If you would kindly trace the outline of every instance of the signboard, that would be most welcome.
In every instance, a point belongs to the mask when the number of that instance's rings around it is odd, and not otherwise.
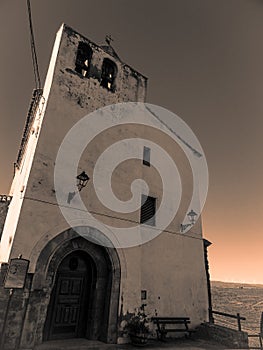
[[[29,260],[24,259],[20,258],[15,258],[17,259],[11,259],[8,271],[6,276],[4,288],[16,289],[23,289],[24,287],[29,264]]]

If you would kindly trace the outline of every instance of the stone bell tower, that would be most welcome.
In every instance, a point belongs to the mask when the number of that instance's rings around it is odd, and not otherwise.
[[[122,62],[108,40],[108,45],[99,46],[79,34],[66,25],[62,25],[57,35],[43,91],[35,89],[28,113],[24,132],[16,164],[16,171],[10,194],[13,198],[9,210],[2,236],[0,252],[0,261],[7,262],[10,257],[15,257],[21,254],[25,257],[29,257],[42,231],[32,226],[32,217],[36,225],[36,216],[40,226],[47,228],[47,222],[45,216],[47,208],[55,201],[53,180],[54,168],[54,161],[60,145],[66,134],[75,123],[86,114],[104,106],[121,102],[136,101],[145,101],[147,79],[128,65]]]

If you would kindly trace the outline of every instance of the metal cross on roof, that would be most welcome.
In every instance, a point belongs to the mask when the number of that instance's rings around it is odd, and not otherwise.
[[[105,38],[106,43],[110,46],[111,45],[111,41],[114,41],[112,37],[110,36],[112,35],[106,35]]]

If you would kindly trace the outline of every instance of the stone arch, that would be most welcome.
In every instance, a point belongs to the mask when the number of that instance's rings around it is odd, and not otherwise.
[[[70,228],[49,241],[41,252],[37,261],[36,267],[36,271],[32,279],[32,284],[25,324],[26,326],[23,331],[23,341],[21,345],[28,346],[39,344],[46,339],[46,327],[47,322],[46,318],[53,288],[56,280],[56,276],[58,268],[63,259],[70,253],[78,251],[85,253],[93,260],[97,270],[97,293],[94,297],[96,301],[94,305],[95,314],[92,325],[93,332],[87,332],[87,338],[101,340],[108,343],[116,343],[118,330],[118,314],[120,287],[121,269],[119,257],[115,248],[103,247],[92,242],[77,234],[74,229]],[[32,333],[32,329],[37,329],[32,336],[28,333]],[[86,230],[96,230],[87,226]]]

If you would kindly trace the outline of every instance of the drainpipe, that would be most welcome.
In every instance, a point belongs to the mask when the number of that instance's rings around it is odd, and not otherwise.
[[[209,269],[208,252],[208,248],[212,243],[209,241],[205,239],[203,239],[204,251],[204,257],[206,276],[207,283],[208,299],[208,305],[209,319],[209,323],[214,323],[214,320],[212,310],[212,301],[211,286]]]

